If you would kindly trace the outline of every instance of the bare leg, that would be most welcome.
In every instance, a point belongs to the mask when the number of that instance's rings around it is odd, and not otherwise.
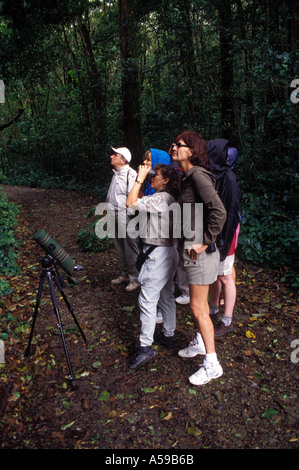
[[[233,311],[236,299],[236,288],[233,274],[231,274],[227,275],[219,276],[219,279],[223,287],[224,301],[224,316],[231,316],[233,315]]]
[[[209,315],[208,295],[209,291],[209,285],[190,285],[190,304],[191,310],[197,322],[199,332],[201,335],[205,345],[206,353],[215,353],[214,331],[214,327]]]

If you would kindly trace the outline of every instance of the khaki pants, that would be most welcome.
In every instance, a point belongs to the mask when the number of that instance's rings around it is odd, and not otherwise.
[[[131,282],[138,282],[138,272],[135,265],[137,257],[139,253],[139,238],[130,238],[126,232],[126,236],[123,238],[114,238],[114,244],[120,260],[120,264],[122,271],[122,276],[128,276]],[[118,233],[118,219],[116,216],[116,233]],[[127,225],[130,219],[128,217],[125,225]]]

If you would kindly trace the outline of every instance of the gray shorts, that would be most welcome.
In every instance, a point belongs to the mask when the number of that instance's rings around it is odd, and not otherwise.
[[[211,284],[216,281],[218,273],[218,268],[220,256],[217,248],[216,251],[211,253],[204,251],[198,255],[198,260],[192,260],[189,255],[187,250],[183,250],[183,254],[184,268],[186,272],[187,279],[189,284],[202,285],[207,285]]]

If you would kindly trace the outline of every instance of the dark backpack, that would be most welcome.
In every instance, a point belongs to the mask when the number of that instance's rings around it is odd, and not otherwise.
[[[221,261],[225,259],[229,251],[236,230],[241,219],[240,208],[240,204],[242,193],[238,185],[236,176],[232,168],[234,168],[238,155],[236,148],[229,147],[229,141],[224,139],[215,139],[207,142],[209,159],[210,159],[210,171],[216,179],[216,185],[215,187],[227,213],[227,218],[223,228],[217,239],[217,245],[220,252],[220,259]]]

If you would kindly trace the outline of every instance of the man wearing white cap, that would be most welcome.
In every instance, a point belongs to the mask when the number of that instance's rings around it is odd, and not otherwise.
[[[123,233],[130,219],[127,214],[126,205],[126,200],[128,195],[135,183],[137,175],[136,171],[129,166],[131,159],[131,152],[125,147],[111,149],[115,152],[110,156],[111,164],[114,168],[114,174],[108,191],[107,198],[108,207],[114,211],[116,224],[115,229],[115,235],[114,242],[120,261],[122,272],[120,276],[116,279],[112,280],[112,284],[118,285],[129,282],[125,289],[128,291],[132,291],[139,287],[138,278],[138,272],[135,265],[139,251],[138,244],[138,240],[128,236],[127,230]],[[122,232],[120,237],[120,230]]]

